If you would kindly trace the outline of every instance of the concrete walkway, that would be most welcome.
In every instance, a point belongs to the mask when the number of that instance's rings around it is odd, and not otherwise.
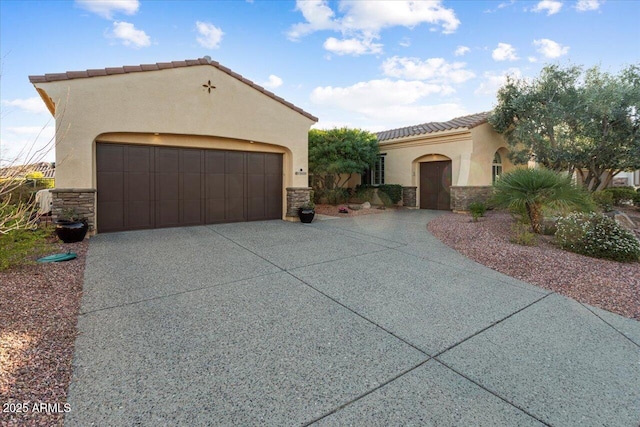
[[[273,221],[107,234],[91,239],[69,399],[73,411],[66,416],[66,426],[110,425],[224,425],[493,426],[543,425],[566,426],[637,426],[640,422],[640,322],[617,316],[511,278],[477,264],[440,243],[426,230],[426,223],[437,214],[429,211],[401,211],[305,224]]]

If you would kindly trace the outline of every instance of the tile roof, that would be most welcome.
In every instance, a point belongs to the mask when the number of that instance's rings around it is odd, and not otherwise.
[[[317,122],[318,118],[287,101],[248,79],[213,60],[208,57],[200,58],[199,59],[167,62],[162,62],[154,64],[147,64],[99,69],[91,69],[83,71],[71,71],[63,73],[57,73],[41,75],[33,75],[28,77],[32,84],[66,80],[106,76],[117,74],[122,74],[161,70],[203,65],[210,65],[250,86],[308,118]]]
[[[425,134],[442,131],[464,128],[470,129],[486,122],[490,112],[484,112],[460,117],[444,122],[432,122],[401,128],[384,131],[377,133],[378,141],[381,142],[389,140]]]
[[[19,165],[0,168],[0,178],[24,178],[27,174],[35,172],[43,172],[43,178],[49,178],[53,179],[55,176],[55,165],[51,163],[45,162],[36,163],[24,165]]]

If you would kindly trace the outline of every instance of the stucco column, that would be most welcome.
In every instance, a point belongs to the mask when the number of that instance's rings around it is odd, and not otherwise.
[[[298,208],[310,202],[312,187],[286,187],[287,195],[287,210],[285,219],[291,221],[295,221],[299,220],[298,213]]]
[[[460,167],[458,179],[457,186],[466,186],[468,185],[471,166],[471,152],[465,152],[460,155]]]

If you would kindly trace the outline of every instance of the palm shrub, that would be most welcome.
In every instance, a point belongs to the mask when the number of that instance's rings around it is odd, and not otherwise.
[[[471,202],[468,207],[470,212],[471,212],[473,219],[474,222],[477,222],[480,217],[483,217],[486,212],[487,208],[485,204],[482,202]]]
[[[503,174],[494,184],[494,193],[491,202],[497,207],[504,207],[514,210],[524,209],[530,221],[532,230],[535,234],[541,234],[542,230],[543,212],[544,207],[563,210],[571,208],[588,211],[593,210],[593,203],[586,190],[573,183],[570,177],[545,168],[530,169],[526,168],[517,168]]]

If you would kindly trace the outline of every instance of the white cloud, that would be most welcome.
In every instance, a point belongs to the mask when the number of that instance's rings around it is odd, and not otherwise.
[[[513,61],[519,59],[516,54],[516,49],[512,45],[505,43],[498,43],[498,47],[492,51],[492,58],[497,61],[506,61],[504,60]]]
[[[342,34],[343,41],[332,37],[325,42],[325,47],[335,48],[335,53],[343,54],[362,55],[364,50],[368,53],[382,52],[382,44],[372,44],[372,40],[379,39],[381,30],[388,27],[401,26],[412,28],[423,23],[430,24],[441,29],[442,33],[452,33],[461,25],[453,10],[443,7],[440,0],[425,2],[390,0],[371,1],[345,0],[340,1],[338,7],[341,16],[337,16],[326,0],[297,0],[295,8],[303,14],[305,22],[294,24],[287,34],[290,40],[297,41],[304,36],[317,31],[334,31]]]
[[[210,23],[197,21],[196,26],[198,33],[203,37],[197,37],[198,43],[203,47],[210,49],[216,49],[219,47],[222,37],[224,33],[221,29]]]
[[[48,109],[43,101],[40,97],[33,97],[29,98],[23,99],[6,100],[2,100],[1,103],[4,106],[15,107],[25,112],[38,114],[45,113],[49,113]]]
[[[113,24],[113,28],[112,37],[120,39],[125,46],[129,46],[135,48],[147,47],[151,45],[150,37],[142,30],[136,29],[134,25],[131,23],[120,21],[115,21]]]
[[[55,161],[55,155],[54,151],[55,141],[55,126],[47,124],[43,126],[11,126],[0,129],[0,165],[19,164],[33,163],[40,161]]]
[[[537,47],[537,51],[547,58],[557,58],[564,55],[568,53],[570,47],[566,46],[563,46],[556,42],[549,39],[542,39],[538,40],[534,40],[533,44]]]
[[[430,58],[423,61],[417,58],[403,57],[394,56],[384,61],[382,67],[384,74],[388,76],[413,80],[429,80],[433,83],[462,83],[476,76],[472,71],[466,69],[466,63],[460,62],[448,63],[444,58]]]
[[[470,50],[470,48],[466,46],[458,46],[455,51],[454,54],[456,56],[462,56],[469,52]]]
[[[409,47],[411,44],[411,40],[409,38],[405,37],[399,42],[399,43],[400,46],[405,47]]]
[[[76,0],[76,4],[81,8],[103,17],[107,19],[111,19],[115,13],[123,13],[127,15],[134,15],[138,10],[140,5],[138,0]]]
[[[533,56],[530,56],[527,58],[530,63],[534,63],[537,62],[538,59],[537,58]]]
[[[370,40],[360,40],[355,38],[340,40],[333,37],[329,37],[322,46],[328,51],[338,55],[349,55],[358,56],[364,54],[377,54],[382,53],[382,44],[374,43]]]
[[[601,5],[604,2],[601,0],[579,0],[575,7],[579,12],[598,10]]]
[[[492,97],[496,96],[497,92],[506,82],[508,76],[519,78],[523,77],[521,71],[517,68],[510,68],[500,73],[492,72],[485,72],[483,76],[484,80],[474,92],[477,95],[487,95]]]
[[[302,37],[315,31],[328,30],[337,30],[339,26],[337,22],[333,20],[334,14],[333,10],[328,6],[325,0],[314,0],[310,1],[296,1],[296,10],[301,12],[306,21],[305,23],[294,24],[288,34],[289,39],[296,41]]]
[[[283,83],[283,80],[279,77],[275,75],[270,75],[268,81],[261,84],[266,88],[273,89],[280,87]]]
[[[547,16],[552,15],[558,13],[561,9],[563,5],[561,1],[557,0],[542,0],[531,10],[534,12],[546,12]]]

